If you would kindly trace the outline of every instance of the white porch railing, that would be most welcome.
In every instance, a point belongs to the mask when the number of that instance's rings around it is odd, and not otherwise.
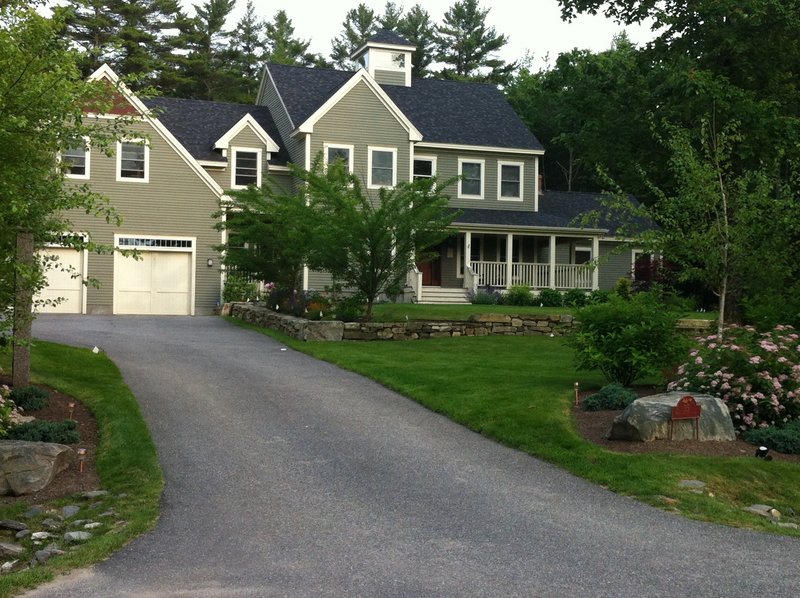
[[[416,265],[414,265],[412,270],[408,274],[407,279],[407,283],[411,288],[416,302],[422,301],[423,283],[423,275]]]
[[[557,264],[555,268],[555,285],[557,289],[572,289],[574,288],[588,290],[592,290],[592,267],[585,265],[565,265]]]
[[[479,285],[483,286],[502,287],[506,287],[506,262],[471,261],[472,268],[479,280]]]
[[[477,290],[480,283],[480,278],[478,274],[474,271],[472,265],[468,265],[465,269],[464,276],[464,288],[470,292],[474,294]]]
[[[590,265],[555,264],[554,283],[556,289],[575,289],[592,290],[593,282],[593,271]],[[550,288],[550,265],[538,263],[513,263],[512,268],[512,285],[524,285],[535,289]],[[471,265],[480,286],[488,286],[504,288],[507,286],[507,264],[502,262],[472,261]]]

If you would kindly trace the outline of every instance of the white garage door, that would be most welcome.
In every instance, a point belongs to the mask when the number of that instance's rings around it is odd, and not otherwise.
[[[55,301],[61,299],[57,304],[41,304],[36,309],[41,313],[82,313],[84,292],[83,277],[83,252],[67,247],[54,247],[43,250],[43,256],[55,256],[59,261],[46,260],[46,272],[47,286],[36,296],[36,300]]]
[[[185,252],[151,251],[141,251],[139,260],[117,254],[115,258],[115,314],[191,315],[191,288],[192,254]]]

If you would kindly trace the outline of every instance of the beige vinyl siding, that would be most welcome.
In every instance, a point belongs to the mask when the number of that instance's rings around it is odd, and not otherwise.
[[[368,179],[368,147],[397,148],[397,182],[408,181],[410,176],[410,153],[408,133],[364,82],[360,82],[348,93],[315,124],[311,140],[311,160],[323,149],[325,143],[349,145],[353,145],[353,169],[366,188]],[[371,197],[377,197],[377,190],[370,190]]]
[[[406,78],[404,72],[375,69],[375,80],[382,85],[390,85],[405,86]]]
[[[113,244],[115,234],[146,236],[155,235],[169,237],[196,237],[195,294],[196,314],[207,313],[214,308],[220,295],[219,254],[212,247],[220,243],[221,234],[213,229],[214,221],[211,215],[218,208],[218,199],[214,193],[170,146],[146,123],[136,123],[129,128],[134,136],[147,137],[149,141],[149,182],[116,182],[116,156],[107,157],[97,150],[92,150],[90,184],[93,190],[110,198],[111,204],[124,219],[119,227],[79,211],[71,211],[67,215],[76,230],[89,232],[93,241],[109,245]],[[113,255],[89,254],[88,275],[100,281],[100,289],[88,288],[87,307],[88,313],[111,313],[113,301]],[[214,259],[214,266],[209,268],[206,263],[208,258]]]
[[[290,157],[290,162],[303,166],[305,165],[305,152],[303,140],[298,141],[290,136],[296,126],[298,126],[302,123],[292,123],[270,78],[266,79],[264,87],[264,93],[262,99],[262,104],[268,107],[282,139],[274,139],[277,144],[285,143]]]
[[[222,168],[215,168],[205,167],[206,172],[208,172],[218,185],[224,190],[228,190],[230,186],[231,177],[229,169],[226,166]]]
[[[332,286],[332,278],[329,273],[320,271],[309,271],[308,282],[308,290],[311,290],[319,292],[323,292],[327,286]]]
[[[268,183],[273,189],[279,192],[289,193],[293,192],[295,187],[293,178],[288,173],[282,172],[276,172],[268,172],[268,176],[264,183]]]
[[[433,155],[437,157],[437,178],[443,181],[459,175],[459,159],[484,161],[483,199],[459,199],[458,194],[458,182],[447,188],[446,192],[451,198],[450,203],[455,207],[488,209],[533,211],[535,206],[534,197],[536,180],[535,169],[536,156],[528,156],[517,154],[440,149],[432,150],[428,148],[415,148],[415,154],[426,155]],[[523,162],[523,201],[498,200],[498,162]]]
[[[619,247],[618,243],[611,241],[601,241],[600,246],[600,256],[599,287],[603,290],[613,290],[617,282],[620,278],[630,278],[632,266],[632,251],[628,248],[616,253],[615,249]]]

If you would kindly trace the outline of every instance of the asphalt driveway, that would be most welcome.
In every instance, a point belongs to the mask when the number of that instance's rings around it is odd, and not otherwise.
[[[607,492],[533,458],[495,444],[366,379],[285,348],[273,340],[212,317],[146,317],[48,316],[37,319],[34,330],[37,337],[86,347],[99,346],[115,360],[140,403],[155,440],[167,482],[158,527],[98,566],[65,576],[29,596],[194,596],[767,596],[800,595],[800,541],[684,520]]]

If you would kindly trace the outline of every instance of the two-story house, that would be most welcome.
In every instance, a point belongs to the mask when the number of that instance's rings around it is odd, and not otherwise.
[[[422,177],[461,178],[447,191],[460,214],[452,224],[458,232],[439,248],[439,257],[408,274],[411,300],[461,302],[478,286],[501,288],[525,284],[533,289],[612,288],[618,278],[631,275],[634,254],[611,251],[619,245],[613,225],[597,228],[580,227],[579,216],[598,207],[597,194],[541,191],[538,163],[545,150],[494,85],[411,78],[411,57],[415,47],[394,33],[381,31],[353,55],[364,67],[355,72],[267,64],[255,106],[168,98],[141,100],[122,86],[122,107],[138,117],[129,138],[118,143],[113,158],[91,150],[91,143],[68,154],[71,177],[110,197],[125,220],[119,229],[81,214],[70,215],[78,233],[90,233],[95,241],[124,249],[138,249],[142,260],[120,255],[76,255],[71,249],[51,248],[83,276],[100,280],[96,289],[58,272],[51,273],[50,295],[68,298],[55,309],[77,313],[208,314],[219,302],[223,283],[218,246],[225,241],[225,232],[214,229],[214,216],[226,190],[260,184],[268,178],[292,186],[287,163],[309,168],[319,154],[325,163],[342,158],[370,191]],[[322,290],[331,280],[325,272],[305,271],[304,289]],[[118,82],[113,72],[104,65],[92,76]]]

